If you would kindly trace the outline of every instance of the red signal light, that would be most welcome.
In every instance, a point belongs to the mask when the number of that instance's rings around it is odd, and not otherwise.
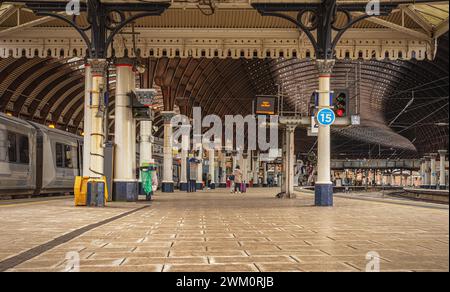
[[[345,114],[345,110],[341,109],[337,109],[336,111],[336,115],[339,117],[343,117]]]

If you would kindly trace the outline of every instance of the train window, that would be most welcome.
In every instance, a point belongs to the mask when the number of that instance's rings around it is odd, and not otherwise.
[[[23,135],[19,135],[18,139],[19,151],[19,163],[28,164],[29,162],[29,141],[27,136]]]
[[[64,164],[65,168],[74,168],[73,159],[73,153],[72,149],[73,147],[66,145],[64,145],[65,150],[64,153],[65,154],[64,159],[65,163]]]
[[[56,143],[56,148],[55,146],[56,154],[56,167],[62,168],[64,165],[64,158],[63,149],[63,145],[59,143]]]
[[[7,162],[8,160],[8,151],[9,143],[7,137],[7,132],[3,130],[0,129],[0,162]]]
[[[17,162],[17,149],[16,138],[16,134],[11,132],[8,132],[8,154],[9,162]]]

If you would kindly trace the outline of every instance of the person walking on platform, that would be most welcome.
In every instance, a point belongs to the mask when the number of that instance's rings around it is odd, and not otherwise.
[[[241,183],[242,185],[243,174],[241,170],[240,171],[240,166],[236,166],[236,168],[233,173],[234,178],[234,182],[235,186],[234,189],[234,193],[238,192],[239,193],[243,192],[242,191],[242,188]]]

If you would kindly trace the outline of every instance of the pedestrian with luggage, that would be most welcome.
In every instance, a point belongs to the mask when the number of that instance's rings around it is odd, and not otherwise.
[[[236,168],[233,173],[234,179],[235,188],[234,189],[234,193],[240,193],[242,192],[243,174],[241,170],[240,171],[240,166],[236,166]]]

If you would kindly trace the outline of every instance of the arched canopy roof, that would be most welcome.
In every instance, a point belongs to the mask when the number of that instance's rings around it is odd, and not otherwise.
[[[350,86],[350,92],[356,93],[361,104],[360,111],[363,125],[335,131],[333,135],[334,154],[365,156],[371,151],[372,155],[414,156],[448,147],[448,37],[440,39],[438,58],[434,61],[339,61],[333,74],[333,86],[341,87],[360,77],[358,88]],[[287,94],[286,107],[296,108],[303,113],[307,111],[311,93],[317,86],[317,74],[314,64],[307,60],[245,60],[193,58],[180,59],[152,58],[146,60],[149,70],[140,79],[147,79],[147,84],[160,88],[164,109],[173,109],[176,105],[182,113],[189,115],[193,106],[201,106],[205,114],[250,114],[254,97],[259,94],[276,94],[278,84],[282,84],[283,92]],[[52,123],[63,129],[73,132],[82,132],[84,88],[83,60],[74,58],[62,60],[48,58],[18,59],[8,58],[0,60],[0,110],[43,123]],[[299,152],[309,151],[314,145],[314,138],[308,138],[299,130],[297,147]],[[110,81],[112,98],[110,108],[113,115],[115,74],[112,68]],[[399,116],[414,92],[415,101]]]

